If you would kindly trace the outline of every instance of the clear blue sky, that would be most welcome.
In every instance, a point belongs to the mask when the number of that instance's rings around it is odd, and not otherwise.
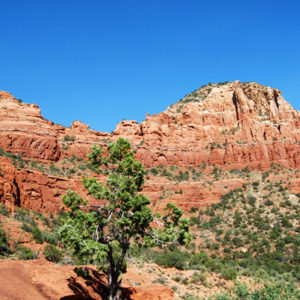
[[[158,113],[188,93],[209,82],[217,82],[229,80],[254,81],[281,89],[284,96],[296,109],[300,110],[300,0],[225,1],[221,0],[198,1],[156,0],[18,0],[0,0],[0,90],[7,90],[25,102],[38,104],[46,118],[67,126],[74,120],[80,120],[99,131],[112,131],[122,118],[142,121],[147,113]]]

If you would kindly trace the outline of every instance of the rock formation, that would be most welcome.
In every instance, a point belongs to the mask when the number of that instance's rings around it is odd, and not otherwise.
[[[125,136],[136,143],[140,143],[138,155],[145,165],[150,166],[162,164],[187,166],[208,163],[222,165],[229,163],[239,166],[248,165],[257,168],[267,167],[270,162],[276,162],[286,166],[295,167],[300,167],[300,113],[292,108],[283,98],[279,90],[253,83],[241,83],[237,82],[227,83],[222,85],[210,84],[201,88],[186,96],[178,102],[170,106],[166,111],[154,116],[147,115],[146,120],[142,122],[140,126],[135,122],[123,121],[116,128],[114,135]]]
[[[112,134],[89,130],[89,126],[77,121],[73,122],[69,129],[42,118],[38,105],[22,103],[7,92],[0,92],[0,146],[4,151],[19,155],[31,162],[37,161],[47,165],[54,162],[61,162],[73,155],[86,159],[92,145],[97,144],[105,146],[109,140],[116,141],[120,136],[128,138],[137,151],[136,155],[148,168],[160,165],[175,165],[183,167],[195,167],[204,163],[233,168],[243,168],[247,166],[258,170],[267,169],[272,162],[278,163],[286,167],[300,168],[300,113],[292,108],[283,98],[279,90],[253,83],[241,83],[237,81],[220,84],[209,84],[191,93],[159,114],[152,116],[148,115],[141,124],[135,121],[121,121]],[[0,157],[0,201],[12,209],[16,206],[24,206],[36,210],[57,212],[61,207],[61,196],[68,188],[72,188],[84,194],[80,182],[80,176],[72,177],[53,176],[36,170],[23,169],[12,165],[9,158]],[[212,192],[206,191],[198,184],[182,186],[185,196],[174,196],[184,208],[187,202],[193,203],[201,200],[201,206],[218,201],[220,195],[227,191],[219,187]],[[145,186],[145,191],[153,200],[158,201],[161,183],[150,179]],[[226,186],[241,186],[243,181]]]

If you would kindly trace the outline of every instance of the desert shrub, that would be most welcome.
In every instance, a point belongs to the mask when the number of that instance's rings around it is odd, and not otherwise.
[[[155,283],[164,284],[162,285],[166,284],[168,278],[166,277],[160,277],[155,279],[151,282]]]
[[[231,295],[227,293],[223,293],[218,295],[217,295],[213,298],[210,297],[209,299],[212,300],[210,299],[219,300],[236,300],[232,297],[231,296]]]
[[[49,169],[51,173],[55,173],[60,171],[60,168],[56,167],[53,162],[51,162],[49,168]]]
[[[250,292],[248,287],[244,284],[233,287],[234,297],[227,293],[223,293],[210,298],[208,299],[221,300],[237,300],[241,299],[254,300],[294,300],[299,299],[300,295],[300,291],[296,288],[294,284],[289,282],[278,282],[280,283],[265,284],[263,287],[255,289],[254,291]]]
[[[201,221],[199,217],[194,217],[193,215],[190,219],[190,222],[191,226],[196,225],[197,225],[198,228],[202,227],[201,226]]]
[[[255,182],[253,182],[252,185],[254,187],[258,187],[259,186],[259,182],[257,181]]]
[[[204,266],[209,259],[208,255],[203,251],[200,252],[191,256],[189,262],[189,266],[194,269],[195,269],[196,266]]]
[[[63,139],[63,141],[70,142],[74,142],[75,141],[75,137],[73,136],[65,135]]]
[[[194,272],[191,278],[190,282],[196,284],[201,283],[205,283],[206,281],[206,275],[204,273]]]
[[[23,223],[21,229],[27,232],[32,233],[32,232],[34,228],[33,226],[27,223]]]
[[[248,203],[252,206],[254,206],[257,200],[256,197],[255,197],[251,195],[249,195],[248,198]]]
[[[264,203],[266,206],[270,206],[274,204],[272,200],[269,199],[264,202]]]
[[[58,243],[58,238],[56,234],[55,233],[51,233],[45,232],[43,230],[42,235],[43,241],[44,241],[50,244],[55,245]]]
[[[188,256],[184,253],[177,250],[178,251],[170,251],[168,252],[166,251],[158,253],[155,259],[155,263],[162,266],[167,267],[174,267],[181,270],[185,269],[186,267]]]
[[[63,257],[62,252],[53,245],[47,244],[44,249],[44,251],[43,253],[47,260],[51,261],[52,262],[58,263],[62,258]]]
[[[33,218],[31,213],[28,208],[24,209],[20,208],[17,208],[14,214],[14,218],[17,220],[21,222],[30,224],[35,226],[36,224],[36,223]]]
[[[190,213],[194,213],[198,211],[199,209],[199,207],[195,207],[197,206],[193,207],[190,209]]]
[[[88,279],[89,277],[89,269],[88,269],[84,267],[75,267],[73,271],[75,272],[78,277],[83,277],[81,278]]]
[[[155,168],[153,168],[149,171],[151,172],[153,176],[157,176],[158,174],[158,170]]]
[[[18,246],[17,251],[18,259],[23,260],[31,260],[35,258],[36,258],[36,257],[32,249],[28,248],[24,246]]]
[[[292,205],[291,201],[290,200],[286,200],[285,203],[287,206],[291,207]]]
[[[0,214],[5,216],[9,216],[10,215],[8,209],[4,206],[6,205],[0,204]]]
[[[286,300],[299,299],[300,295],[300,293],[293,284],[284,282],[285,283],[281,282],[280,283],[272,284],[266,284],[263,288],[254,290],[251,294],[251,298],[249,299],[259,299],[257,300],[271,299]]]
[[[42,244],[44,242],[43,235],[39,228],[36,226],[35,226],[32,231],[32,235],[35,241],[36,242],[40,244]]]
[[[237,272],[231,268],[227,267],[225,267],[221,270],[221,274],[224,279],[228,280],[232,280],[236,279],[237,275]]]
[[[72,169],[68,169],[66,173],[67,176],[71,176],[71,175],[76,173],[76,169],[74,168],[70,168]]]
[[[86,170],[87,168],[87,166],[82,164],[80,165],[79,165],[76,167],[82,171]]]
[[[2,258],[8,256],[11,252],[9,245],[9,239],[8,235],[2,227],[2,224],[0,220],[0,258]]]
[[[235,286],[233,290],[235,295],[239,298],[237,299],[245,299],[249,294],[249,289],[247,285],[245,284],[237,284],[239,285]]]
[[[222,263],[220,263],[217,259],[209,258],[205,263],[205,267],[209,269],[213,272],[221,272],[222,268]]]

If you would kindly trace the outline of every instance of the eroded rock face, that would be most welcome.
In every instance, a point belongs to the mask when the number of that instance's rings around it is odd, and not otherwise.
[[[208,85],[188,95],[180,101],[169,107],[166,111],[152,117],[148,115],[145,121],[141,122],[140,146],[137,156],[148,166],[163,164],[172,165],[198,165],[204,163],[223,165],[229,163],[236,165],[248,165],[258,169],[268,166],[270,162],[276,162],[286,166],[295,167],[300,167],[300,114],[285,101],[278,90],[255,83],[243,83],[235,82],[222,85]],[[130,132],[126,123],[126,131],[120,127],[124,126],[121,122],[114,133],[120,135],[124,132]]]
[[[129,139],[134,146],[138,147],[137,156],[146,166],[155,166],[160,164],[171,165],[198,165],[204,163],[223,165],[229,163],[239,165],[247,165],[257,168],[267,167],[270,162],[276,162],[286,166],[299,167],[300,163],[300,113],[292,108],[283,98],[279,90],[253,83],[232,82],[222,85],[211,84],[201,88],[188,95],[178,102],[170,106],[166,111],[154,116],[147,115],[146,119],[140,124],[135,121],[123,121],[118,124],[113,134],[103,133],[89,130],[89,126],[77,121],[73,122],[69,129],[45,120],[40,114],[40,110],[36,105],[21,103],[7,92],[0,92],[0,146],[5,150],[28,157],[55,161],[62,157],[73,155],[86,156],[93,144],[99,144],[108,139],[115,140],[121,136]],[[61,144],[66,136],[74,138],[71,142],[67,140],[68,148],[62,155]]]
[[[20,154],[25,157],[57,161],[60,156],[60,148],[57,139],[57,133],[53,126],[53,122],[45,120],[41,115],[39,107],[34,104],[25,104],[20,101],[22,100],[17,100],[10,94],[6,92],[0,92],[0,145],[5,151]]]
[[[9,209],[13,211],[14,207],[20,206],[20,190],[17,181],[17,172],[15,168],[11,163],[10,159],[2,157],[0,157],[0,197],[1,203],[2,203]]]
[[[92,145],[97,144],[105,146],[109,140],[115,141],[121,136],[127,138],[137,150],[136,157],[148,167],[163,165],[191,166],[195,167],[207,163],[234,168],[243,168],[247,166],[256,169],[267,169],[271,162],[294,168],[300,168],[300,113],[292,108],[282,97],[279,90],[253,83],[230,82],[222,85],[212,84],[203,87],[186,96],[163,112],[153,116],[148,115],[141,124],[135,121],[121,121],[112,134],[89,130],[89,126],[75,120],[69,129],[42,118],[38,105],[32,104],[24,104],[7,92],[0,92],[0,146],[4,151],[20,154],[27,159],[41,161],[47,165],[52,161],[60,161],[73,155],[86,159]],[[80,182],[80,178],[64,178],[52,176],[31,170],[18,169],[13,166],[8,158],[0,157],[1,174],[0,179],[0,201],[12,209],[17,205],[40,211],[55,212],[62,208],[61,197],[69,187],[85,195]],[[192,203],[201,202],[200,206],[216,202],[226,191],[219,188],[205,190],[200,184],[180,184],[185,196],[177,195],[172,199],[188,210]],[[159,202],[157,207],[161,207],[164,201],[159,200],[160,186],[168,183],[154,182],[150,180],[146,183],[144,191],[153,201]],[[239,187],[243,182],[232,184],[228,183],[227,186]]]

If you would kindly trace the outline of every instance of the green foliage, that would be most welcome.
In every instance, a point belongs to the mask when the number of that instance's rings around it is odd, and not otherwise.
[[[47,260],[51,261],[52,262],[58,263],[62,258],[62,252],[53,245],[47,244],[44,249],[44,251],[43,253]]]
[[[139,245],[145,247],[177,242],[181,244],[189,243],[191,236],[188,232],[189,226],[189,220],[182,218],[182,211],[173,204],[168,204],[164,216],[160,219],[164,227],[154,230],[150,225],[154,220],[151,210],[148,206],[151,201],[141,193],[144,182],[144,168],[142,164],[134,159],[134,153],[128,140],[120,138],[116,143],[109,143],[107,147],[108,155],[104,155],[101,147],[94,145],[89,156],[89,167],[96,172],[107,176],[106,181],[102,184],[95,178],[83,178],[83,186],[87,189],[89,194],[97,200],[106,200],[104,205],[87,205],[87,201],[69,189],[63,197],[63,202],[70,210],[66,214],[59,232],[60,237],[65,245],[73,250],[73,254],[77,256],[82,262],[95,264],[108,275],[109,280],[110,294],[116,296],[119,291],[120,282],[118,278],[126,269],[125,255],[128,251],[133,240]]]
[[[59,168],[55,166],[53,162],[51,162],[49,168],[50,172],[52,173],[56,173],[60,171],[60,169]]]
[[[5,216],[9,216],[10,215],[8,209],[6,208],[4,204],[0,204],[0,214]]]
[[[264,202],[264,203],[266,206],[270,206],[274,204],[275,203],[271,200],[269,199]]]
[[[9,152],[5,152],[0,146],[0,156],[6,157],[10,159],[13,165],[18,168],[24,168],[25,166],[28,162],[24,160],[23,159],[21,154],[17,155]]]
[[[77,267],[73,269],[75,270],[74,271],[78,277],[83,277],[81,278],[88,279],[89,277],[89,269],[80,267],[81,268]]]
[[[82,171],[85,171],[87,168],[87,166],[82,164],[80,165],[79,165],[76,167]]]
[[[185,269],[187,264],[187,260],[188,256],[184,253],[177,250],[175,251],[165,251],[157,254],[157,255],[155,259],[155,263],[156,263],[159,265],[166,267],[174,267],[178,269],[183,270]]]
[[[31,260],[36,258],[36,257],[32,249],[28,248],[24,246],[18,246],[16,250],[18,257],[18,259],[23,260]]]
[[[265,284],[263,287],[255,289],[251,292],[247,285],[243,284],[237,284],[233,290],[234,294],[232,296],[227,293],[223,293],[215,296],[208,299],[221,300],[238,300],[242,299],[249,300],[295,300],[299,299],[300,295],[299,289],[297,289],[293,283],[277,282],[279,283]]]
[[[206,219],[200,220],[200,216],[191,218],[192,224],[196,224],[199,230],[203,230],[202,237],[204,241],[200,248],[206,249],[210,256],[201,264],[193,263],[190,267],[194,269],[204,267],[213,271],[222,272],[223,269],[231,269],[237,273],[244,272],[250,276],[263,271],[268,275],[275,278],[282,276],[290,276],[294,279],[298,278],[300,274],[299,261],[300,230],[299,221],[299,209],[297,205],[293,204],[289,205],[285,203],[289,196],[286,190],[280,193],[280,182],[273,184],[264,184],[263,190],[260,182],[257,181],[251,184],[244,185],[242,189],[236,189],[222,196],[220,203],[213,205],[202,213],[206,215]],[[256,197],[253,191],[260,186],[263,196]],[[286,204],[284,208],[278,208],[278,202]],[[238,268],[237,264],[244,269],[242,271]],[[231,277],[231,275],[223,274],[227,277]],[[195,258],[192,256],[191,260]]]
[[[221,272],[221,276],[222,275],[224,279],[228,280],[232,280],[236,279],[237,275],[237,272],[234,270],[230,268],[223,268]]]
[[[9,244],[9,239],[8,235],[2,227],[2,224],[0,220],[0,258],[7,257],[11,252]]]
[[[75,137],[73,136],[65,135],[63,139],[63,141],[68,142],[74,142],[75,141]]]
[[[15,219],[21,222],[26,223],[33,225],[37,225],[36,224],[32,216],[32,214],[29,210],[28,208],[24,209],[20,208],[18,208],[15,210],[14,217]]]
[[[35,226],[32,231],[32,235],[34,239],[38,244],[42,244],[44,241],[42,233],[37,226]]]

